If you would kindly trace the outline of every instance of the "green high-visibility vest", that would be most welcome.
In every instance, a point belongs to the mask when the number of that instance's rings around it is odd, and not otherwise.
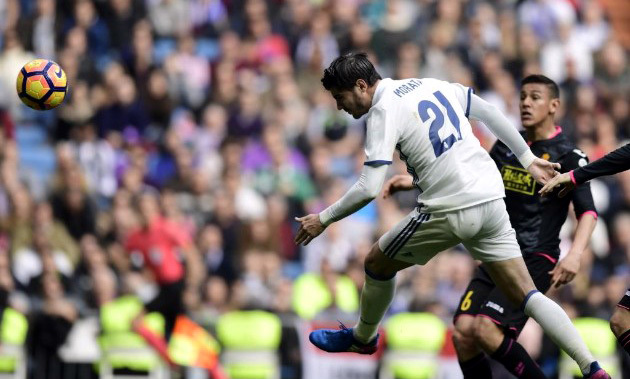
[[[585,317],[573,319],[573,323],[589,350],[600,364],[612,377],[616,377],[619,373],[619,366],[616,355],[616,338],[610,329],[608,320],[596,318]],[[563,358],[564,363],[562,366],[565,370],[570,367],[572,375],[580,377],[583,376],[578,365],[573,361],[563,352]]]
[[[24,345],[28,329],[28,322],[26,317],[22,314],[14,309],[6,307],[2,316],[0,335],[3,344],[18,346],[20,347]],[[16,358],[10,357],[0,357],[0,372],[13,372],[16,368]]]
[[[234,379],[265,379],[273,377],[277,369],[275,361],[251,359],[258,353],[276,355],[279,347],[282,333],[282,326],[279,317],[275,314],[263,311],[236,311],[226,313],[218,319],[216,327],[217,338],[224,347],[224,353],[236,357],[240,356],[244,359],[238,359],[228,362],[224,362],[224,367],[230,377]]]
[[[132,321],[139,313],[143,307],[142,303],[138,297],[128,295],[116,299],[102,306],[100,310],[100,318],[102,329],[102,334],[99,338],[99,342],[102,349],[105,352],[110,349],[121,348],[143,348],[147,347],[146,341],[139,335],[132,330]],[[155,355],[132,356],[122,353],[120,354],[107,354],[107,358],[111,366],[115,368],[127,368],[140,371],[146,371],[150,370],[160,363],[160,358]],[[143,320],[145,326],[158,335],[163,336],[165,328],[165,322],[163,316],[155,311],[146,315]]]
[[[333,297],[324,280],[319,274],[307,273],[298,277],[294,283],[292,303],[294,311],[302,318],[307,320],[311,320],[320,312],[333,304]],[[342,275],[337,278],[334,303],[340,309],[348,313],[352,313],[357,311],[359,307],[359,295],[354,283],[349,277]]]
[[[399,313],[388,319],[384,326],[386,334],[388,350],[386,366],[397,379],[429,379],[436,376],[438,368],[436,357],[443,347],[447,328],[444,322],[434,314],[428,313]]]

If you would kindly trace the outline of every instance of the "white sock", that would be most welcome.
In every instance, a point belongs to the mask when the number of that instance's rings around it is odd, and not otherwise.
[[[540,292],[536,292],[529,297],[526,303],[524,310],[526,314],[538,322],[548,336],[578,364],[584,376],[590,372],[590,366],[595,360],[569,318],[560,306]]]
[[[395,276],[388,280],[376,280],[366,273],[365,278],[365,283],[361,294],[360,311],[360,318],[353,330],[354,337],[362,343],[368,343],[376,336],[379,325],[393,298],[395,291]]]

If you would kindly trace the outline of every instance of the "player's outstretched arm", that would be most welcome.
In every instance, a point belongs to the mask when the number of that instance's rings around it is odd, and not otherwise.
[[[545,184],[559,174],[556,170],[559,170],[561,166],[559,163],[550,162],[536,157],[534,160],[527,168],[528,171],[536,181],[544,185]]]
[[[568,172],[556,176],[547,182],[539,192],[542,197],[552,192],[556,187],[563,186],[565,187],[559,192],[558,197],[562,197],[566,195],[569,191],[575,188],[575,185],[571,179],[570,172]]]
[[[334,222],[342,219],[362,208],[374,199],[379,194],[384,182],[388,167],[389,166],[384,164],[377,166],[371,166],[365,165],[358,181],[336,202],[318,214],[312,214],[302,217],[295,218],[300,224],[297,235],[294,240],[296,244],[306,245],[313,239],[323,232],[327,226]]]
[[[602,158],[564,174],[560,175],[543,187],[539,192],[543,196],[549,193],[559,186],[564,184],[564,187],[559,194],[559,198],[563,196],[578,185],[598,177],[618,173],[625,170],[630,169],[630,144],[627,144],[609,153]]]
[[[413,182],[413,178],[409,175],[405,174],[399,174],[394,176],[387,181],[384,186],[383,193],[383,198],[387,198],[397,192],[402,191],[410,190],[414,188]]]
[[[470,101],[470,117],[480,120],[490,129],[495,136],[508,146],[518,159],[522,166],[528,170],[534,179],[544,185],[550,179],[557,175],[556,169],[560,168],[559,164],[550,162],[537,158],[531,151],[525,141],[515,128],[509,121],[495,106],[488,102],[473,94]]]

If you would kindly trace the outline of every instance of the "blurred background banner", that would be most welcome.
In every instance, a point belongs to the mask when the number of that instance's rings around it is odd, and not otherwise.
[[[346,378],[352,378],[363,379],[374,378],[378,371],[379,361],[383,353],[383,344],[380,343],[379,350],[373,355],[363,355],[350,353],[336,354],[329,354],[318,349],[309,342],[308,337],[311,331],[322,328],[337,329],[340,324],[333,322],[326,322],[317,321],[309,323],[305,323],[301,329],[300,335],[303,354],[303,378],[307,379],[324,378],[322,377],[339,379]]]

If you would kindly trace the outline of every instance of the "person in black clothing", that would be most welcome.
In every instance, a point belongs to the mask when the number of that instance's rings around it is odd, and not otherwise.
[[[559,197],[564,196],[569,191],[590,180],[601,176],[612,175],[630,169],[630,143],[629,143],[609,153],[602,158],[586,165],[557,176],[548,181],[539,192],[543,196],[549,194],[557,187],[561,186],[565,187],[559,192]]]
[[[528,269],[538,289],[544,293],[553,285],[557,287],[572,281],[579,269],[581,254],[586,247],[596,223],[597,215],[589,185],[585,186],[571,196],[557,200],[541,197],[536,192],[536,183],[520,165],[518,161],[503,143],[497,141],[490,153],[501,172],[506,190],[506,206]],[[544,378],[544,373],[516,340],[528,318],[522,310],[510,304],[493,282],[482,263],[477,269],[462,298],[454,319],[455,323],[454,342],[465,378],[482,377],[490,378],[489,363],[483,351],[502,364],[517,377]],[[521,121],[525,131],[523,135],[534,154],[544,159],[560,163],[563,170],[567,171],[587,164],[587,157],[568,140],[560,127],[555,125],[554,118],[559,102],[559,90],[555,82],[541,75],[532,75],[522,80],[520,104]],[[570,202],[572,202],[578,222],[572,246],[567,255],[560,261],[560,230],[567,216]]]
[[[557,196],[562,197],[574,188],[578,191],[583,188],[585,183],[592,179],[602,176],[614,174],[630,169],[630,143],[623,146],[609,153],[602,158],[586,165],[562,174],[555,177],[551,180],[539,191],[542,196],[550,194],[558,187],[564,186]],[[618,304],[611,318],[610,323],[611,329],[626,352],[630,355],[630,287]]]
[[[554,284],[558,286],[570,282],[578,271],[582,252],[586,247],[595,225],[597,216],[589,186],[584,186],[571,197],[559,200],[540,197],[536,191],[538,184],[521,165],[504,143],[498,141],[490,152],[502,175],[506,192],[506,207],[527,267],[538,289],[544,293]],[[500,362],[512,373],[518,377],[531,378],[545,378],[544,374],[525,350],[516,340],[528,318],[522,310],[512,304],[494,284],[485,268],[485,264],[480,264],[463,296],[454,318],[455,330],[453,337],[464,378],[493,378],[487,355]],[[544,159],[560,163],[563,170],[576,168],[587,163],[586,155],[569,142],[558,126],[554,122],[554,116],[559,104],[559,89],[553,81],[541,75],[532,75],[522,80],[520,106],[522,123],[526,130],[523,136],[528,142],[534,154]],[[570,201],[579,220],[572,247],[567,256],[560,260],[559,233],[567,215]],[[386,194],[401,189],[411,189],[403,183],[412,179],[403,175],[391,179],[386,185]]]

